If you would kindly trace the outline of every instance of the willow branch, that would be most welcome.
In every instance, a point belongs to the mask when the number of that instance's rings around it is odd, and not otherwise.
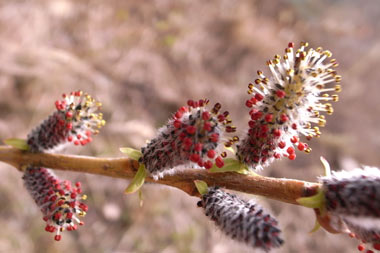
[[[303,197],[314,195],[319,187],[319,184],[297,180],[259,176],[252,176],[229,172],[221,173],[211,173],[205,170],[188,169],[178,172],[173,175],[168,175],[157,181],[150,177],[146,178],[146,182],[168,185],[179,189],[192,196],[200,196],[194,184],[194,180],[203,180],[210,186],[220,186],[228,189],[262,196],[287,203],[298,204],[295,199]],[[0,146],[0,161],[7,163],[20,170],[26,166],[30,165],[68,171],[81,172],[119,178],[129,179],[133,178],[139,166],[137,161],[127,158],[97,158],[93,157],[43,153],[32,153],[21,151],[17,149],[5,146]]]

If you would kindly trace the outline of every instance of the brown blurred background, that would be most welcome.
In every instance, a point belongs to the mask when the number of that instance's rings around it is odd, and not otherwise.
[[[340,64],[338,71],[343,76],[341,101],[334,106],[335,114],[329,117],[321,138],[310,142],[313,152],[309,155],[299,153],[296,161],[281,160],[261,173],[265,175],[314,181],[323,171],[318,157],[325,156],[335,169],[350,168],[363,164],[380,166],[380,138],[378,134],[380,107],[378,103],[379,96],[380,30],[380,10],[378,1],[302,1],[298,0],[278,1],[176,1],[162,0],[152,1],[42,0],[24,1],[18,0],[8,1],[2,0],[0,6],[0,139],[15,137],[24,138],[31,129],[53,111],[55,100],[64,92],[80,89],[87,91],[102,102],[107,125],[91,144],[82,149],[69,148],[64,152],[95,156],[120,156],[119,147],[126,146],[138,148],[155,135],[155,129],[165,123],[169,115],[191,98],[195,99],[207,96],[213,102],[220,101],[232,114],[232,118],[241,131],[245,130],[248,111],[245,106],[247,84],[255,78],[256,69],[269,73],[264,62],[278,53],[282,54],[289,41],[308,41],[312,47],[321,46],[332,51]],[[62,242],[55,242],[52,235],[45,232],[41,214],[31,198],[23,187],[20,173],[12,167],[0,163],[0,252],[220,252],[255,252],[230,240],[221,234],[196,206],[197,200],[177,190],[160,186],[146,185],[143,189],[144,206],[140,207],[138,197],[123,195],[127,181],[91,175],[58,172],[62,177],[82,181],[84,190],[88,195],[89,212],[85,219],[86,225],[75,232],[64,232]],[[286,244],[276,252],[355,252],[357,242],[344,235],[331,235],[321,230],[311,235],[307,234],[315,224],[311,210],[254,197],[279,218]]]

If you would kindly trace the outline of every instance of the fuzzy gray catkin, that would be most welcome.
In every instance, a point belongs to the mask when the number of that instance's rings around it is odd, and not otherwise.
[[[158,136],[151,140],[146,146],[141,148],[142,156],[139,162],[144,164],[149,173],[155,178],[161,177],[166,174],[173,173],[180,168],[193,167],[209,169],[215,164],[218,167],[224,167],[223,157],[227,156],[223,150],[224,146],[230,146],[238,140],[236,136],[224,142],[225,134],[235,132],[236,128],[230,124],[233,122],[228,118],[229,114],[227,111],[220,113],[221,106],[219,103],[215,104],[211,111],[207,109],[208,99],[202,99],[198,101],[188,100],[188,106],[180,108],[173,116],[166,125],[159,129]]]
[[[198,202],[198,206],[202,207],[205,213],[221,230],[225,234],[235,240],[246,243],[249,246],[255,248],[260,248],[268,252],[272,248],[280,247],[283,243],[283,241],[280,237],[281,230],[277,227],[278,223],[276,219],[269,214],[261,207],[257,204],[245,201],[237,197],[236,195],[225,192],[216,187],[210,187],[208,192],[202,196],[202,200]]]
[[[371,243],[374,249],[380,250],[380,170],[375,167],[365,167],[362,169],[357,169],[350,171],[346,171],[332,172],[331,175],[320,178],[325,198],[325,208],[330,214],[338,218],[345,223],[350,232],[358,239],[365,243]]]

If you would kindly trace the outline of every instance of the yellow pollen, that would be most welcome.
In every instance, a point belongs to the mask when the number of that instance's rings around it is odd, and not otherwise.
[[[341,92],[342,90],[341,85],[335,85],[335,91],[337,92]]]

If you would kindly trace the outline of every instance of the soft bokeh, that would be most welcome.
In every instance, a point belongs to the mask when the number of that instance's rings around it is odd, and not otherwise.
[[[0,139],[15,137],[24,138],[31,129],[53,111],[55,100],[64,92],[80,89],[87,91],[102,102],[107,124],[91,144],[82,149],[70,148],[63,152],[75,154],[120,157],[119,147],[128,146],[138,148],[155,135],[155,129],[165,123],[168,117],[189,98],[196,99],[207,97],[213,102],[220,101],[231,113],[233,119],[241,132],[245,130],[248,113],[244,105],[248,83],[254,80],[257,68],[269,73],[264,62],[275,54],[281,54],[289,41],[308,41],[312,47],[321,46],[332,51],[340,66],[337,71],[343,76],[341,101],[334,105],[335,113],[327,118],[327,125],[320,138],[310,142],[313,152],[309,155],[299,153],[296,161],[281,160],[261,173],[265,175],[314,181],[323,172],[319,157],[326,156],[334,169],[349,169],[360,164],[380,166],[379,99],[380,27],[378,1],[301,1],[297,0],[279,1],[180,1],[158,0],[154,1],[42,0],[9,0],[0,2]],[[177,190],[162,186],[146,185],[143,189],[144,206],[140,207],[138,196],[127,196],[123,194],[127,181],[91,175],[57,172],[62,177],[82,181],[84,190],[88,195],[89,212],[85,219],[86,225],[75,232],[64,232],[62,242],[55,242],[52,235],[45,232],[41,214],[31,198],[23,187],[20,173],[10,166],[0,163],[0,252],[218,252],[254,252],[220,234],[196,206],[197,200]],[[357,242],[345,235],[332,235],[322,230],[309,235],[314,223],[312,210],[255,197],[279,218],[286,244],[276,252],[354,252]],[[248,199],[255,196],[243,195]]]

